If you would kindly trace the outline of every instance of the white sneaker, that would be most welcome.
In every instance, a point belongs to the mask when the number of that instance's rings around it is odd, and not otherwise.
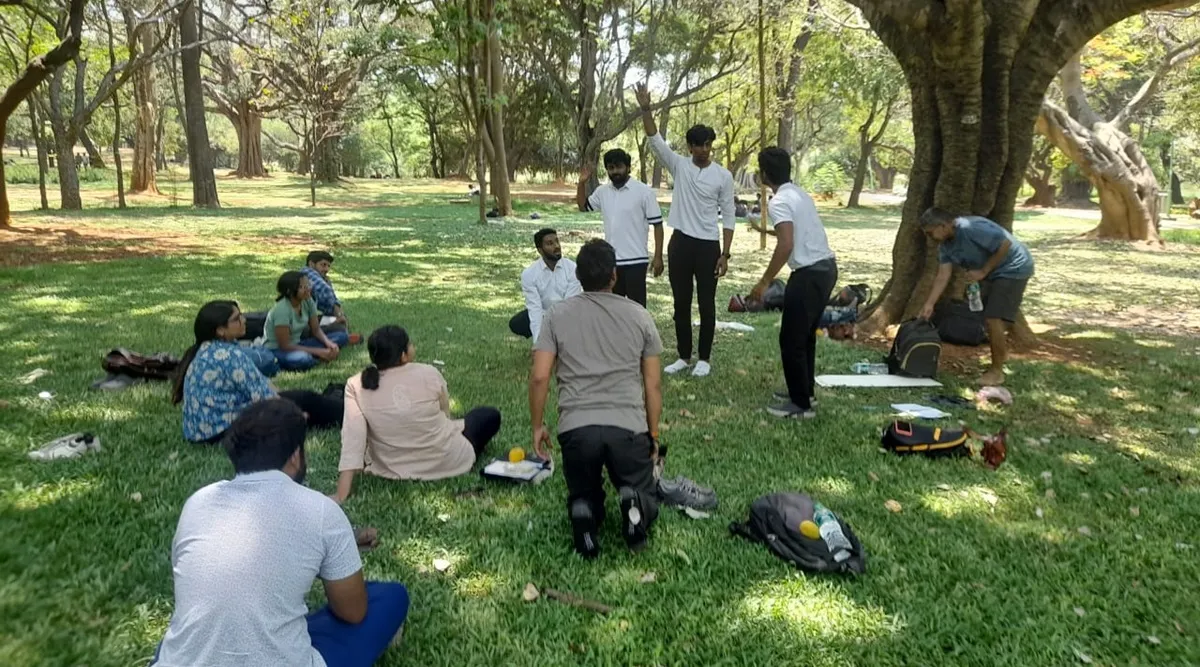
[[[29,458],[43,461],[76,458],[90,451],[101,451],[100,439],[90,433],[75,433],[55,440],[28,454]]]
[[[695,377],[705,377],[709,375],[711,371],[711,367],[708,361],[699,361],[693,369],[692,374]]]
[[[684,359],[679,359],[663,369],[665,373],[672,375],[676,374],[689,367],[689,362]]]

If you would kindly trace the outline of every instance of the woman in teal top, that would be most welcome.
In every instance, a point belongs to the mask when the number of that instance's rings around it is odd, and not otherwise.
[[[290,271],[283,274],[277,282],[278,300],[268,313],[264,328],[264,345],[273,351],[282,370],[306,371],[321,362],[331,362],[337,359],[340,348],[348,345],[349,339],[347,331],[324,332],[320,326],[320,315],[312,295],[311,285],[308,278],[298,271]],[[302,336],[309,332],[309,337]]]

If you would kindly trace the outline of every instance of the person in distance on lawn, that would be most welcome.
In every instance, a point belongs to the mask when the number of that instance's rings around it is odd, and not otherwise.
[[[668,246],[668,273],[674,300],[674,319],[679,359],[663,369],[668,374],[678,373],[690,365],[692,354],[692,300],[694,287],[700,316],[698,362],[691,372],[693,376],[704,377],[711,372],[710,359],[716,324],[716,292],[718,279],[727,273],[735,224],[734,179],[727,169],[711,161],[712,144],[716,137],[714,129],[703,125],[694,126],[685,134],[690,158],[675,153],[658,131],[653,115],[650,94],[645,84],[639,83],[635,91],[642,113],[643,127],[655,156],[672,176],[674,184],[670,212],[670,221],[674,231]]]
[[[776,232],[776,248],[763,277],[749,294],[749,300],[761,302],[768,287],[785,264],[792,270],[786,288],[779,338],[781,359],[787,386],[788,400],[767,409],[771,415],[786,418],[811,418],[815,416],[812,403],[815,390],[815,360],[817,331],[821,316],[837,282],[838,272],[835,254],[830,248],[825,230],[811,197],[791,181],[791,157],[779,147],[769,147],[758,154],[759,179],[775,193],[768,206],[768,214]]]
[[[321,316],[335,318],[334,322],[321,327],[327,334],[338,331],[350,331],[350,326],[347,317],[328,276],[334,259],[328,251],[317,250],[309,253],[306,259],[306,266],[300,270],[309,280],[314,301]],[[349,334],[350,343],[355,344],[361,341],[360,334]],[[310,329],[306,328],[301,334],[302,338],[312,338]]]
[[[965,269],[967,280],[980,283],[983,309],[991,350],[991,367],[979,378],[982,386],[1001,386],[1005,380],[1004,369],[1008,354],[1007,329],[1017,319],[1029,279],[1034,275],[1034,261],[1027,247],[997,223],[981,216],[958,216],[937,208],[931,208],[922,215],[921,224],[928,240],[939,244],[939,270],[921,314],[922,319],[932,319],[936,305],[948,285],[955,265]]]
[[[283,274],[277,282],[277,301],[268,313],[264,327],[264,346],[273,351],[282,370],[307,371],[322,362],[330,363],[338,358],[340,349],[349,343],[349,336],[344,329],[327,333],[319,327],[320,315],[316,304],[312,297],[312,284],[304,274],[298,271],[290,271]],[[305,337],[304,333],[312,333],[311,337]]]
[[[630,298],[645,307],[647,302],[647,268],[651,269],[655,277],[660,276],[664,269],[662,251],[663,241],[662,212],[653,189],[630,176],[631,156],[620,148],[605,152],[603,159],[610,183],[600,185],[590,196],[586,194],[587,184],[592,175],[591,166],[584,165],[577,188],[576,201],[581,211],[600,211],[603,215],[605,238],[615,248],[617,259],[617,282],[613,289],[613,293]],[[647,252],[646,240],[650,226],[654,231],[655,251],[652,259]]]
[[[535,233],[534,240],[540,257],[522,272],[520,282],[526,308],[510,320],[509,327],[514,334],[537,341],[545,312],[556,303],[580,293],[582,289],[576,276],[575,263],[562,257],[561,248],[555,229],[544,228]]]
[[[223,443],[235,470],[234,479],[209,485],[192,494],[182,509],[172,546],[175,609],[165,635],[151,663],[152,667],[241,667],[247,665],[280,665],[312,667],[367,667],[374,664],[399,634],[408,612],[409,596],[403,583],[365,582],[356,537],[342,509],[325,495],[302,486],[306,474],[305,421],[300,409],[288,401],[268,400],[251,406],[236,419]],[[305,601],[315,579],[322,580],[328,606],[309,614]]]
[[[568,492],[567,504],[577,553],[592,559],[599,553],[598,531],[605,518],[604,469],[619,492],[623,538],[633,551],[643,548],[658,512],[654,466],[662,404],[660,354],[663,347],[652,318],[644,308],[611,292],[617,279],[616,254],[610,243],[598,239],[587,242],[577,257],[577,273],[585,293],[551,307],[536,343],[529,387],[529,398],[534,452],[546,459],[551,436],[543,421],[551,377],[557,368],[558,394],[558,438],[562,451],[562,469]]]
[[[479,407],[468,412],[463,420],[452,419],[446,381],[436,367],[415,362],[415,349],[406,330],[398,326],[386,326],[373,331],[367,344],[372,364],[346,383],[339,480],[334,498],[340,504],[350,496],[355,475],[361,471],[392,479],[436,480],[465,474],[501,428],[501,414],[493,407]]]
[[[182,406],[182,428],[185,439],[198,443],[216,443],[241,412],[251,404],[278,395],[295,403],[302,409],[312,427],[327,427],[341,424],[343,407],[341,401],[304,390],[292,390],[280,393],[257,368],[249,347],[239,345],[237,341],[245,332],[245,318],[235,301],[211,301],[201,308],[194,322],[195,343],[185,354],[173,380],[172,403]]]

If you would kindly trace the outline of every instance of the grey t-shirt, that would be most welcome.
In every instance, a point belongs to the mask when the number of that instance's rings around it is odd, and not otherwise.
[[[326,663],[312,646],[307,630],[305,598],[315,579],[341,580],[361,570],[361,561],[350,524],[340,507],[324,495],[296,483],[282,471],[268,471],[240,476],[204,487],[191,496],[182,510],[172,548],[175,609],[154,667],[242,667],[248,665],[285,665],[297,667],[325,667]]]
[[[547,311],[534,350],[556,353],[559,396],[558,433],[589,425],[615,426],[639,433],[647,432],[641,360],[662,354],[662,343],[652,318],[641,305],[624,297],[607,292],[586,292],[560,302]]]
[[[955,236],[941,244],[939,250],[939,263],[952,264],[971,270],[981,269],[1006,240],[1010,242],[1010,247],[1006,255],[986,279],[1028,279],[1034,274],[1034,263],[1028,248],[1000,225],[986,218],[975,216],[966,216],[955,220]]]

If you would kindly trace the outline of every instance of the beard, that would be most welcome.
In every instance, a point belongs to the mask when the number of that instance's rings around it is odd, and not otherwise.
[[[562,259],[562,255],[561,251],[553,253],[549,253],[543,252],[542,254],[545,259],[551,261],[556,262]]]
[[[610,180],[613,186],[617,188],[623,187],[630,179],[630,174],[625,174],[621,176],[610,175]]]

